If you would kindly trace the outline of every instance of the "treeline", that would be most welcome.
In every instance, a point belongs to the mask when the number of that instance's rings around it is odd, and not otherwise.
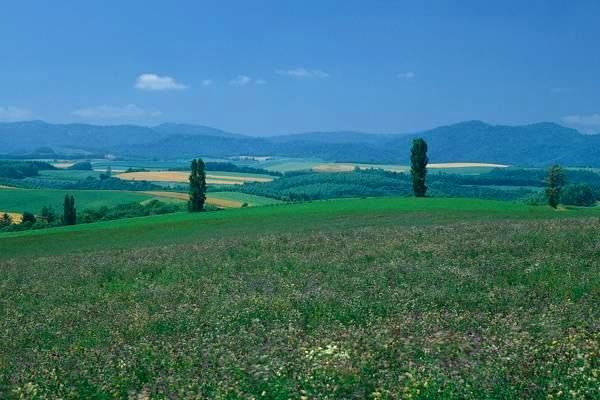
[[[75,190],[118,190],[141,191],[148,191],[165,190],[165,187],[146,181],[127,181],[116,178],[109,177],[105,175],[99,179],[91,176],[84,180],[75,181],[71,181],[59,179],[55,179],[30,177],[25,179],[18,179],[0,178],[0,184],[8,186],[12,186],[27,189],[52,189]]]
[[[0,178],[19,179],[25,179],[23,178],[38,176],[40,170],[52,170],[57,168],[46,162],[34,161],[8,161],[2,160],[0,163]]]
[[[410,174],[387,171],[379,169],[356,169],[352,172],[340,173],[319,173],[307,171],[287,173],[279,179],[263,183],[251,183],[227,188],[236,191],[288,201],[322,200],[335,198],[354,197],[407,196],[413,195],[412,178]],[[521,201],[533,204],[544,204],[546,200],[542,189],[545,184],[546,170],[519,170],[510,168],[493,170],[481,175],[466,175],[439,173],[430,173],[427,179],[428,195],[434,197],[463,197],[510,201]],[[561,203],[567,205],[590,206],[600,197],[600,175],[590,171],[568,171],[568,183],[561,193]]]
[[[282,173],[261,168],[252,167],[246,166],[242,166],[229,162],[205,162],[205,169],[208,171],[214,171],[233,172],[254,174],[258,174],[274,176],[282,176]],[[189,171],[189,167],[178,167],[169,169],[169,170],[174,171]]]
[[[29,212],[23,212],[21,222],[17,223],[7,214],[0,215],[0,232],[9,232],[42,229],[61,226],[74,225],[80,223],[90,223],[145,216],[165,214],[183,211],[185,209],[185,205],[177,203],[165,203],[155,199],[142,204],[133,202],[115,206],[116,207],[102,207],[94,209],[86,209],[78,213],[75,206],[75,201],[73,197],[67,196],[65,200],[63,215],[59,216],[51,206],[44,207],[36,214]]]
[[[345,173],[323,173],[309,172],[286,174],[280,179],[263,183],[249,183],[228,189],[235,190],[250,194],[258,195],[286,201],[321,200],[328,199],[350,197],[409,196],[413,194],[412,179],[409,174],[386,171],[378,169],[355,169],[354,171]],[[516,190],[504,190],[482,187],[466,186],[444,181],[441,176],[436,179],[432,179],[429,183],[429,195],[436,197],[472,197],[488,199],[509,200],[516,200],[531,194],[531,190],[524,189]]]

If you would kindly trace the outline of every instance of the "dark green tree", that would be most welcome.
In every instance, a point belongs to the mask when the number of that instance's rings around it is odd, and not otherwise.
[[[77,221],[76,210],[75,205],[75,201],[74,196],[66,195],[64,201],[63,208],[64,208],[62,221],[63,225],[75,225]]]
[[[202,159],[193,159],[191,165],[191,172],[189,178],[189,197],[188,208],[190,212],[196,212],[204,210],[204,205],[206,198],[206,180],[205,165]]]
[[[426,180],[428,159],[427,155],[428,147],[424,139],[418,138],[413,140],[411,151],[411,173],[414,193],[416,197],[425,197],[427,191]]]
[[[13,221],[12,217],[9,214],[5,213],[4,213],[0,219],[0,228],[3,228],[12,225]]]
[[[112,177],[112,169],[110,165],[108,165],[106,171],[106,176],[108,177]]]
[[[548,201],[548,205],[553,208],[557,208],[560,200],[562,190],[566,183],[566,178],[564,173],[562,169],[559,165],[552,165],[548,171],[546,179],[546,185],[547,185],[545,193]]]
[[[33,224],[36,222],[36,218],[35,215],[29,212],[24,212],[22,215],[22,217],[21,224],[25,224],[30,223],[28,224]]]
[[[45,206],[41,209],[40,216],[43,220],[44,220],[49,224],[53,223],[56,219],[56,214],[52,206]]]

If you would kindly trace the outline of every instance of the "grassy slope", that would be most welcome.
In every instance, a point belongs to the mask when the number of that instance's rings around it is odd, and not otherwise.
[[[67,194],[74,195],[76,202],[76,207],[80,210],[87,208],[95,208],[103,206],[114,206],[120,204],[131,202],[140,202],[151,198],[152,196],[139,192],[119,191],[82,190],[34,189],[30,190],[24,189],[0,189],[0,210],[5,211],[9,211],[22,212],[26,211],[37,213],[44,206],[52,205],[57,211],[62,209],[64,197]]]
[[[600,208],[557,211],[544,207],[527,206],[505,202],[464,199],[377,198],[373,199],[353,199],[282,205],[194,214],[182,213],[107,222],[46,230],[3,234],[0,238],[0,255],[9,256],[45,254],[55,254],[102,249],[154,246],[198,241],[209,238],[255,236],[278,232],[343,230],[356,227],[377,226],[415,225],[497,219],[517,219],[600,216]]]
[[[144,219],[71,228],[0,239],[0,253],[13,249],[13,255],[44,249],[49,256],[80,245],[87,249],[129,245],[125,250],[0,261],[0,398],[265,398],[352,398],[499,399],[594,398],[597,394],[599,341],[597,321],[600,279],[600,223],[598,218],[549,220],[530,219],[565,216],[598,215],[598,210],[557,212],[496,202],[453,200],[376,199],[340,201]],[[174,241],[196,242],[184,245],[140,249],[135,247]],[[427,225],[439,221],[462,222],[448,225]],[[425,226],[400,226],[419,223]]]

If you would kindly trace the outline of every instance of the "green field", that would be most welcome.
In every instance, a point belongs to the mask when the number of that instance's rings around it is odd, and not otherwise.
[[[52,170],[40,171],[40,176],[35,178],[40,179],[65,180],[70,180],[75,181],[84,180],[89,177],[93,177],[97,179],[101,173],[94,171],[86,171],[62,169]]]
[[[541,206],[530,206],[505,202],[465,199],[426,199],[385,197],[373,199],[350,199],[288,204],[242,209],[232,209],[216,212],[192,214],[184,213],[120,220],[68,227],[10,233],[0,235],[0,254],[6,256],[46,254],[60,254],[77,251],[154,246],[195,242],[199,240],[263,235],[275,233],[324,231],[353,229],[373,226],[380,227],[462,223],[505,219],[518,220],[600,216],[600,207],[590,208],[576,208],[557,211]]]
[[[599,352],[598,313],[600,278],[600,208],[557,211],[502,202],[455,199],[384,198],[304,203],[195,214],[176,214],[1,235],[0,249],[0,398],[93,398],[153,398],[282,399],[295,398],[436,399],[595,398],[598,393]]]
[[[57,211],[62,209],[64,198],[67,194],[75,196],[76,202],[76,207],[80,210],[87,208],[98,208],[104,206],[110,207],[130,202],[141,202],[153,198],[153,196],[138,192],[122,191],[94,190],[65,190],[43,189],[0,189],[0,211],[24,212],[25,211],[36,213],[44,206],[51,206]]]

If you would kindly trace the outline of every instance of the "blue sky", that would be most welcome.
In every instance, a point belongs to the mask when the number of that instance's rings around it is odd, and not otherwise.
[[[356,130],[387,133],[411,132],[465,120],[478,119],[492,123],[519,124],[551,120],[589,132],[600,132],[600,2],[596,1],[426,1],[182,1],[66,1],[0,0],[0,121],[41,119],[52,122],[129,123],[153,125],[168,121],[203,124],[237,132],[266,135],[314,130]]]

